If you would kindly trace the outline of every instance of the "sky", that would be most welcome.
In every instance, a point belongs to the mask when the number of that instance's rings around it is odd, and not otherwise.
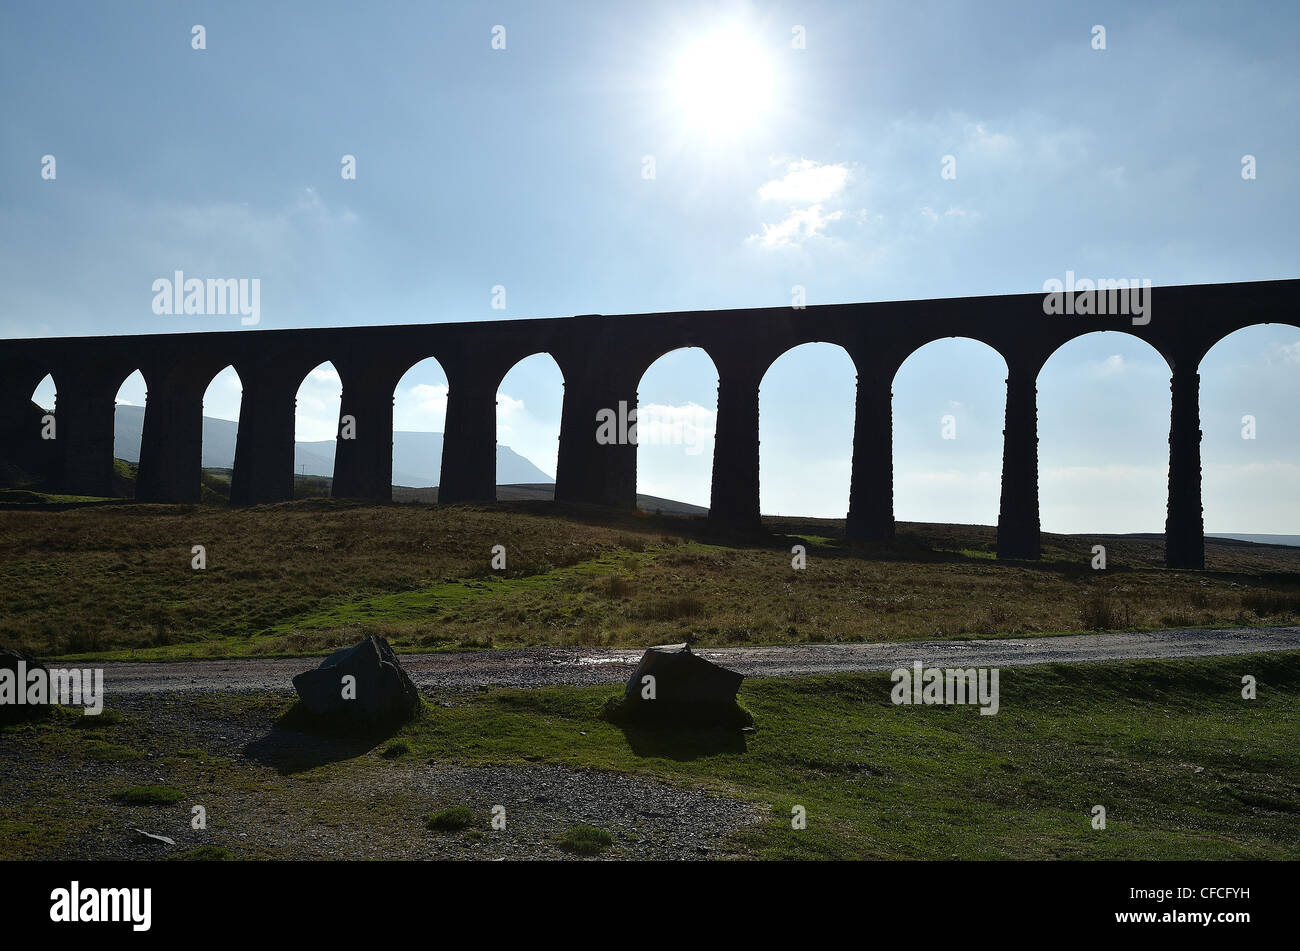
[[[1276,3],[585,3],[39,3],[10,0],[0,14],[0,337],[241,330],[240,317],[155,314],[153,281],[173,274],[260,280],[259,329],[457,321],[788,305],[797,286],[809,304],[1034,292],[1066,273],[1177,284],[1298,278],[1300,75],[1292,49],[1300,8]],[[1162,531],[1168,435],[1168,366],[1134,337],[1106,332],[1078,339],[1053,355],[1039,379],[1041,513],[1045,531]],[[1300,534],[1300,422],[1296,415],[1300,329],[1274,325],[1243,330],[1213,349],[1201,366],[1205,523],[1209,531]],[[930,344],[907,359],[894,383],[895,513],[900,520],[994,523],[998,505],[1005,364],[986,346],[957,338]],[[851,362],[837,347],[812,343],[781,356],[761,385],[761,499],[764,512],[842,517],[848,502],[854,380]],[[705,354],[682,349],[654,363],[642,381],[639,491],[707,505],[717,373]],[[499,440],[553,474],[563,379],[542,354],[516,365],[498,393]],[[396,389],[395,428],[440,431],[447,379],[431,361],[412,368]],[[299,439],[332,438],[339,379],[328,365],[310,373],[299,394]],[[227,369],[208,388],[207,415],[237,419],[240,384]],[[144,403],[142,378],[125,382],[118,400]]]

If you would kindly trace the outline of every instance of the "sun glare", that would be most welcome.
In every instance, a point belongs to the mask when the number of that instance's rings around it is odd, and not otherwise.
[[[694,130],[712,135],[733,136],[756,126],[770,107],[774,88],[771,63],[759,42],[752,36],[736,29],[723,29],[699,38],[688,46],[673,66],[671,85],[677,107],[687,125]]]

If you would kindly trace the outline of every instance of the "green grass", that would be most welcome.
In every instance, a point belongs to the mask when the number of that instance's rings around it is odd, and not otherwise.
[[[474,823],[474,812],[466,807],[453,807],[429,815],[426,819],[426,827],[433,831],[459,831]]]
[[[0,771],[12,770],[14,793],[0,798],[0,859],[79,855],[108,828],[121,828],[136,805],[169,805],[189,796],[225,814],[234,809],[250,825],[294,814],[326,828],[358,828],[401,852],[415,822],[470,836],[490,798],[428,815],[421,778],[428,765],[554,767],[635,775],[747,802],[758,819],[725,844],[742,855],[775,859],[1300,859],[1300,651],[1239,657],[1002,668],[999,714],[981,717],[976,707],[894,706],[888,673],[746,680],[738,697],[754,717],[756,732],[644,730],[620,727],[599,714],[618,686],[443,693],[422,718],[375,744],[341,742],[338,753],[282,771],[252,756],[231,758],[225,745],[208,747],[209,738],[235,731],[265,737],[289,703],[280,695],[177,696],[159,700],[173,715],[155,720],[141,707],[102,733],[74,729],[81,716],[61,714],[0,730]],[[83,767],[103,748],[172,750],[169,756],[115,760],[108,771]],[[248,841],[240,846],[242,858],[289,858],[295,843]],[[1258,700],[1241,699],[1241,677],[1258,678]],[[1107,829],[1091,828],[1092,806],[1107,808]],[[807,828],[791,828],[794,807],[806,810]],[[407,752],[386,761],[382,753],[394,746]]]
[[[582,855],[593,855],[598,854],[613,845],[613,838],[608,831],[588,825],[577,825],[567,830],[560,841],[560,847],[567,851]]]
[[[123,719],[122,714],[118,711],[110,709],[103,709],[99,714],[87,715],[64,707],[64,711],[71,720],[71,724],[74,728],[86,730],[98,730],[107,729],[119,725]]]
[[[179,853],[172,858],[177,861],[232,861],[236,858],[233,853],[225,847],[212,845],[204,845]]]
[[[90,759],[105,762],[125,762],[139,760],[144,758],[144,754],[138,750],[121,744],[103,741],[96,738],[88,741],[83,748],[85,756]]]
[[[409,744],[401,740],[395,740],[388,743],[385,747],[381,755],[385,758],[397,758],[402,756],[409,752]]]
[[[1001,711],[985,717],[974,707],[901,707],[891,704],[886,673],[746,681],[741,694],[759,729],[741,740],[621,730],[597,717],[610,688],[497,691],[438,711],[402,733],[415,758],[480,764],[537,763],[642,774],[750,800],[767,818],[740,836],[739,844],[756,856],[777,859],[956,858],[1297,859],[1300,853],[1300,653],[1235,658],[1009,668],[1001,670]],[[1259,678],[1259,700],[1240,698],[1240,678],[1247,672]],[[1108,829],[1092,830],[1090,809],[1099,803],[1108,809]],[[806,809],[807,829],[791,829],[793,807]]]
[[[144,785],[131,787],[114,793],[111,798],[118,802],[129,805],[170,805],[184,800],[187,796],[184,792],[167,786],[157,785]]]
[[[5,504],[18,506],[25,505],[65,505],[80,504],[92,502],[108,502],[113,500],[108,497],[91,496],[55,493],[26,489],[0,489],[0,504]]]

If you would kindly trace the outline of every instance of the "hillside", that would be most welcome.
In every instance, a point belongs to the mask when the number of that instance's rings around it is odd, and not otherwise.
[[[395,431],[393,435],[393,484],[408,486],[435,486],[439,483],[443,441],[442,433]],[[209,469],[228,469],[233,468],[238,427],[236,422],[204,416],[202,466]],[[144,415],[144,407],[123,404],[117,406],[115,414],[115,455],[129,462],[138,462]],[[294,472],[300,475],[333,476],[335,440],[295,442]],[[554,480],[528,460],[507,447],[499,445],[497,449],[498,480],[503,483],[550,483]]]
[[[499,484],[496,488],[496,501],[550,501],[554,499],[554,483],[526,483],[522,484]],[[650,513],[668,515],[707,515],[707,508],[687,503],[638,493],[636,497],[638,509]],[[418,488],[394,486],[393,500],[399,502],[433,504],[438,501],[438,487]]]
[[[1205,572],[1167,571],[1159,538],[1107,537],[1108,570],[1089,569],[1094,536],[1044,535],[1041,563],[999,563],[993,557],[995,530],[985,526],[901,524],[895,542],[854,546],[832,536],[835,526],[767,519],[767,531],[745,535],[713,534],[704,518],[602,510],[526,501],[473,506],[378,505],[310,499],[244,509],[110,504],[55,512],[0,510],[0,643],[47,655],[138,648],[150,657],[322,652],[376,632],[404,650],[501,646],[630,646],[687,641],[703,645],[844,642],[999,636],[1029,637],[1072,631],[1300,623],[1300,549],[1208,539]],[[208,568],[200,574],[190,567],[190,545],[205,544]],[[494,572],[489,561],[495,544],[507,548],[507,569]],[[807,548],[807,569],[793,570],[790,549],[797,543]]]

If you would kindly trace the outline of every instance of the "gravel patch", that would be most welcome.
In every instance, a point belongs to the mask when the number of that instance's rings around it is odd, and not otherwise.
[[[382,759],[383,742],[336,740],[275,728],[262,717],[214,715],[192,694],[126,698],[112,706],[128,719],[105,733],[105,741],[129,744],[144,757],[122,762],[72,761],[43,753],[35,734],[9,734],[0,750],[0,786],[5,789],[4,815],[21,824],[76,828],[69,845],[43,859],[160,860],[202,845],[220,845],[242,859],[290,859],[589,860],[562,850],[559,840],[569,828],[583,823],[609,831],[614,843],[595,860],[680,860],[741,857],[729,843],[733,833],[763,818],[753,805],[712,793],[601,770],[576,770],[546,765],[475,766]],[[111,800],[112,791],[147,784],[169,785],[185,792],[185,800],[168,806],[130,806]],[[453,832],[430,831],[424,824],[428,814],[460,805],[475,815],[470,827]],[[204,806],[207,830],[191,828],[192,807]],[[505,829],[492,828],[494,806],[504,806]],[[172,846],[149,835],[172,838]]]

